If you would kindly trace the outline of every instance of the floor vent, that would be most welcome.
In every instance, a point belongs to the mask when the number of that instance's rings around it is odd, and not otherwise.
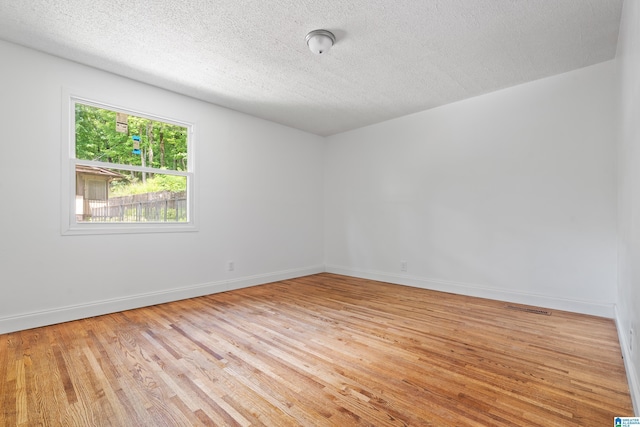
[[[551,311],[540,309],[524,307],[509,305],[508,304],[505,308],[513,310],[521,311],[530,313],[550,316],[552,314]]]

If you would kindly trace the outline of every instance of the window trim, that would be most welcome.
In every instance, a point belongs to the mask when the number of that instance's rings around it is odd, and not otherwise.
[[[107,102],[95,101],[96,97],[87,97],[74,94],[69,89],[63,88],[62,104],[61,149],[61,226],[60,230],[62,235],[128,234],[179,232],[191,232],[198,231],[197,222],[195,192],[196,184],[195,163],[195,132],[193,123],[144,112],[138,109],[124,107]],[[111,223],[91,222],[77,222],[76,217],[76,187],[76,164],[105,167],[105,163],[96,161],[80,160],[75,157],[75,106],[77,102],[83,104],[185,127],[187,131],[187,171],[170,171],[169,175],[183,176],[187,177],[187,206],[188,218],[186,222]],[[145,172],[158,173],[158,168],[115,164],[109,163],[107,167],[115,169],[122,167],[126,170]]]

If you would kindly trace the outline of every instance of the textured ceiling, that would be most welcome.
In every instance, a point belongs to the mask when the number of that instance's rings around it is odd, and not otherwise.
[[[320,135],[330,135],[612,59],[615,55],[622,0],[307,0],[19,0],[0,0],[0,38],[13,42]],[[304,39],[308,31],[320,28],[332,31],[338,39],[329,53],[317,57],[307,49]]]

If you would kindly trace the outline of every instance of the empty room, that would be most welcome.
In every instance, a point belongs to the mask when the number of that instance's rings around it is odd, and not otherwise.
[[[0,3],[0,121],[2,125],[0,187],[0,426],[583,426],[640,425],[640,331],[640,167],[640,0],[287,1],[28,1]]]

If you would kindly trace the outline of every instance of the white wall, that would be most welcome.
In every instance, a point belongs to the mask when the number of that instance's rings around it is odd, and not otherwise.
[[[2,125],[0,187],[3,200],[0,210],[0,333],[90,315],[322,271],[324,261],[330,271],[443,290],[610,316],[616,299],[615,158],[611,137],[615,132],[615,65],[613,61],[327,138],[321,138],[5,42],[0,42],[0,121]],[[60,150],[62,91],[64,87],[104,95],[111,103],[195,123],[197,132],[198,210],[200,231],[193,233],[78,236],[60,236]],[[236,272],[224,271],[227,260],[235,260]],[[400,260],[407,260],[408,272],[400,272]]]
[[[328,271],[460,293],[613,317],[616,282],[615,100],[615,62],[608,62],[327,138],[325,193],[325,257]],[[407,273],[400,271],[400,261],[407,261]]]
[[[627,0],[624,4],[618,44],[617,61],[619,76],[620,111],[618,156],[619,172],[618,226],[619,240],[619,276],[617,302],[617,322],[636,414],[640,413],[640,351],[638,351],[640,327],[640,283],[640,2],[633,0]],[[632,340],[630,332],[633,328],[635,334]]]
[[[238,113],[12,44],[0,41],[0,196],[0,333],[127,308],[323,271],[323,138]],[[189,233],[74,236],[62,236],[60,231],[61,175],[61,100],[63,87],[104,96],[106,101],[137,110],[196,123],[197,150],[197,191],[199,231]],[[235,260],[235,272],[226,272],[227,260]]]

